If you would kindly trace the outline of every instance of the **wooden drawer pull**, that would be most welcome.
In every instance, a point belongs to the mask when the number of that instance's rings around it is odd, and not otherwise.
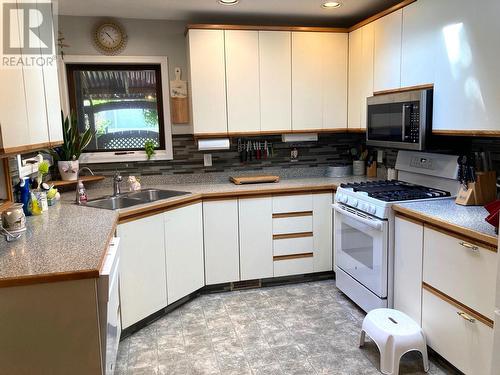
[[[463,312],[457,311],[457,315],[458,315],[464,319],[470,322],[471,323],[475,323],[476,321],[476,319],[471,317],[472,316],[470,316]]]
[[[472,250],[473,252],[477,252],[479,251],[479,247],[475,245],[471,244],[467,242],[462,241],[458,244],[465,248]]]

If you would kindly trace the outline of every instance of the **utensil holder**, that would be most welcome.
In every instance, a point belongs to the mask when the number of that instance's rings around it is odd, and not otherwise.
[[[353,175],[356,176],[361,176],[365,175],[365,161],[363,160],[355,160],[357,161],[353,161]]]
[[[496,200],[496,171],[488,171],[486,172],[478,172],[476,175],[476,181],[468,184],[467,190],[462,187],[459,188],[455,202],[460,205],[475,205],[482,206],[492,201]]]

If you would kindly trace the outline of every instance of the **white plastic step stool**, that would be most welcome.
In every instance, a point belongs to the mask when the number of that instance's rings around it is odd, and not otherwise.
[[[429,365],[425,335],[420,326],[407,315],[397,310],[384,308],[371,310],[366,316],[363,321],[360,341],[360,347],[364,346],[366,334],[375,342],[380,352],[381,363],[380,370],[383,374],[392,375],[398,375],[400,360],[405,353],[412,351],[418,351],[422,354],[425,373],[429,371]]]

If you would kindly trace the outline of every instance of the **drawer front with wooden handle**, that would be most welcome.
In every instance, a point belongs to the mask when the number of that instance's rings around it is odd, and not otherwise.
[[[312,232],[313,228],[313,220],[312,216],[302,216],[300,217],[291,217],[277,218],[273,218],[273,234],[287,234],[308,232]]]
[[[297,212],[312,211],[313,207],[312,194],[308,194],[304,195],[295,195],[275,196],[272,198],[273,202],[273,214],[280,213],[288,213]]]
[[[426,334],[428,345],[456,367],[466,374],[489,375],[493,343],[493,329],[474,317],[467,311],[448,302],[424,288],[423,293],[422,316],[422,327]]]
[[[497,264],[497,253],[469,241],[446,234],[425,226],[424,233],[423,281],[430,285],[493,320]]]
[[[313,257],[311,256],[300,258],[290,259],[274,260],[274,277],[288,276],[292,275],[312,273],[314,270]]]
[[[298,238],[289,238],[279,239],[273,240],[273,255],[278,256],[295,254],[308,253],[313,252],[313,237],[302,237]]]

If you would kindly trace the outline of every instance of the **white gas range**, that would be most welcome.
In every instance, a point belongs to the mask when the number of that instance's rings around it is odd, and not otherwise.
[[[390,181],[371,181],[360,183],[344,184],[337,190],[334,206],[334,244],[336,281],[337,287],[363,309],[369,311],[376,308],[393,306],[394,221],[394,214],[391,206],[398,203],[415,201],[425,199],[444,199],[456,194],[458,187],[457,175],[458,171],[457,157],[452,155],[433,154],[417,152],[399,151],[396,164],[399,179]]]

